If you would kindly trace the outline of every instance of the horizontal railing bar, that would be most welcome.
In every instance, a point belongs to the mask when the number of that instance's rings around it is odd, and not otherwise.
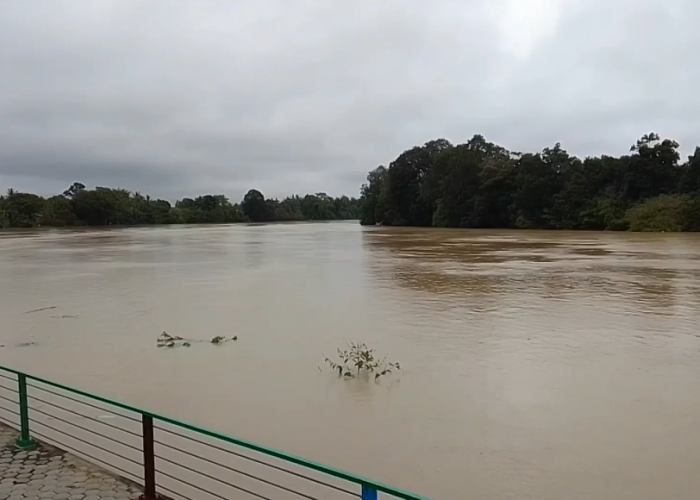
[[[327,474],[334,477],[370,487],[376,490],[404,500],[428,500],[427,498],[416,495],[358,476],[354,475],[282,452],[223,434],[157,414],[149,413],[154,419],[226,442],[264,454],[320,472]]]
[[[210,491],[200,486],[195,485],[187,482],[177,477],[171,475],[162,471],[158,471],[158,474],[160,474],[171,479],[175,480],[192,488],[203,492],[221,499],[222,500],[231,500],[228,498],[220,495],[216,493]],[[246,493],[263,500],[273,500],[269,498],[245,489],[240,487],[238,487],[231,485],[227,485],[238,490]]]
[[[385,485],[328,467],[275,450],[236,438],[235,438],[176,420],[171,418],[162,416],[155,414],[150,414],[153,418],[182,428],[255,451],[321,472],[342,479],[352,482],[366,485],[383,492],[405,500],[428,500],[421,497],[397,490]]]
[[[33,384],[28,384],[28,387],[34,388],[51,394],[60,397],[70,400],[74,402],[88,406],[101,411],[113,411],[111,410],[76,399],[47,389]],[[140,424],[141,420],[131,416],[118,413],[113,413],[116,415],[129,420],[136,422]],[[107,400],[102,401],[98,398],[92,398],[104,403],[109,404]],[[86,394],[79,394],[82,396],[87,397],[92,397]],[[138,413],[138,410],[133,409],[133,411]],[[62,389],[65,390],[70,390],[68,389]],[[114,405],[118,407],[118,405]]]
[[[158,491],[161,491],[166,493],[167,494],[172,495],[176,497],[179,497],[185,500],[194,500],[180,493],[175,492],[157,483],[156,484]]]
[[[35,376],[4,367],[0,367],[0,370],[8,371],[17,374],[23,374],[28,380],[32,380],[55,388],[69,392],[103,403],[131,412],[160,419],[165,418],[155,413],[115,400],[110,399],[68,386]],[[33,387],[81,403],[88,404],[74,399],[59,393],[54,392],[33,384],[28,384],[29,387]],[[126,418],[131,418],[140,423],[140,420],[122,415]],[[104,408],[96,407],[99,409],[104,410]]]
[[[108,469],[113,469],[119,472],[125,478],[137,484],[141,481],[137,476],[115,465],[108,463],[103,460],[93,456],[86,452],[77,450],[56,439],[35,431],[33,429],[32,433],[37,436],[45,440],[49,444],[53,443],[58,446],[64,451],[67,451],[73,453],[78,457],[83,456],[87,457],[91,460],[97,462],[97,465],[101,465]]]
[[[141,450],[137,447],[120,441],[114,438],[104,435],[98,433],[90,429],[82,427],[79,425],[59,417],[50,414],[38,409],[30,407],[30,411],[42,414],[50,418],[77,428],[82,431],[90,433],[99,437],[110,441],[124,447],[140,452]]]
[[[4,420],[1,416],[0,419],[0,423],[2,423],[6,425],[14,430],[16,430],[17,424]]]
[[[0,399],[7,401],[15,405],[17,405],[19,404],[18,401],[13,400],[9,398],[5,397],[1,395],[0,394]]]
[[[0,410],[6,411],[6,412],[11,414],[15,416],[19,416],[19,413],[11,410],[2,406],[0,406]]]
[[[283,452],[201,427],[190,424],[150,411],[145,410],[119,401],[113,400],[71,387],[6,367],[0,367],[0,370],[18,375],[23,375],[28,379],[75,394],[128,411],[151,417],[157,420],[245,448],[255,451],[338,478],[369,487],[403,500],[430,500],[425,497],[407,492],[372,480],[361,476],[355,475]],[[71,399],[65,395],[56,394]],[[36,385],[29,385],[40,389]]]
[[[0,389],[3,389],[13,394],[18,394],[18,390],[7,387],[1,384],[0,385]]]
[[[318,500],[320,499],[301,493],[295,491],[285,487],[257,477],[247,473],[245,473],[229,467],[221,465],[221,467],[246,476],[283,490],[311,500]],[[163,461],[208,478],[230,487],[237,489],[239,488],[223,480],[184,465],[164,457],[156,457],[161,461]],[[205,460],[213,464],[220,465],[213,461]],[[203,457],[195,457],[199,459]]]
[[[195,443],[210,447],[219,451],[226,453],[269,467],[317,484],[354,496],[360,496],[356,493],[351,491],[304,475],[281,467],[273,464],[268,463],[222,447],[212,444],[197,440],[189,436],[184,435],[162,427],[157,427],[158,429],[171,434],[191,441]],[[170,445],[158,442],[161,444],[170,447],[178,451],[182,451]]]
[[[35,396],[31,396],[33,401],[38,401],[45,404],[52,406],[62,411],[68,412],[85,419],[96,422],[119,431],[124,432],[140,439],[143,437],[138,433],[113,425],[98,418],[88,416],[74,411],[66,408],[61,407],[54,403],[49,402]]]
[[[192,455],[191,453],[174,446],[161,442],[155,440],[155,443],[179,452],[184,454],[192,458],[196,458],[203,461],[230,471],[250,478],[275,487],[279,488],[283,490],[311,500],[319,500],[314,497],[309,496],[305,494],[297,492],[291,489],[245,472],[226,465],[224,465],[209,459],[202,456]],[[161,460],[170,461],[170,460],[162,457],[157,457]],[[304,480],[309,478],[303,477]]]
[[[124,456],[111,450],[107,449],[95,444],[73,435],[70,435],[63,431],[54,427],[48,425],[40,421],[32,420],[33,424],[38,424],[60,434],[89,446],[93,447],[110,455],[113,455],[121,459],[132,463],[140,467],[144,465],[129,457]]]

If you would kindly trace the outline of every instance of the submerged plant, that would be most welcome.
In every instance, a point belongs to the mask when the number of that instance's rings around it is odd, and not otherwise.
[[[217,336],[213,338],[209,341],[213,344],[220,344],[231,341],[235,341],[238,339],[237,336],[231,337],[229,338],[221,336]]]
[[[161,335],[157,338],[157,347],[176,347],[174,346],[179,345],[190,344],[186,340],[181,337],[169,335],[166,331],[163,331]]]
[[[157,347],[175,347],[179,346],[186,347],[190,347],[193,342],[207,342],[206,340],[188,339],[177,336],[173,336],[164,331],[157,339]],[[235,341],[239,338],[237,336],[231,337],[216,336],[209,341],[208,342],[218,345],[231,341]]]
[[[348,342],[345,350],[337,348],[337,360],[333,360],[324,355],[325,362],[330,366],[332,370],[337,371],[339,377],[348,378],[354,378],[364,373],[369,374],[374,374],[374,381],[378,380],[382,376],[392,373],[395,370],[401,370],[399,362],[386,362],[386,356],[378,357],[375,350],[370,348],[364,343],[358,343]]]

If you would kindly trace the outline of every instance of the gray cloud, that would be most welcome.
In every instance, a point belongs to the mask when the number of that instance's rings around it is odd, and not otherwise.
[[[61,191],[74,180],[90,185],[117,185],[170,198],[209,192],[224,193],[236,201],[252,186],[271,196],[320,191],[355,195],[368,170],[391,160],[404,149],[438,136],[461,142],[477,132],[514,150],[537,150],[558,141],[575,154],[623,153],[640,134],[652,130],[676,138],[689,150],[700,136],[699,67],[696,63],[700,37],[693,24],[700,14],[700,4],[687,0],[392,0],[345,2],[334,0],[261,0],[172,2],[168,0],[26,0],[0,0],[0,186],[50,193]]]

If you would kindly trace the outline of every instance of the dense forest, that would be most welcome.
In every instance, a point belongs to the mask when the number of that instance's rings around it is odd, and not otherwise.
[[[652,133],[643,136],[630,149],[629,154],[620,157],[604,156],[581,159],[570,155],[558,144],[539,153],[523,153],[509,151],[476,135],[464,144],[454,145],[442,138],[405,151],[387,167],[381,166],[371,171],[361,190],[361,224],[486,228],[524,228],[658,231],[700,231],[700,147],[685,161],[681,161],[677,142]]]
[[[362,224],[489,228],[528,228],[653,231],[700,231],[700,147],[685,161],[681,161],[676,141],[650,133],[638,140],[627,155],[579,158],[569,155],[559,143],[538,153],[524,153],[509,151],[476,135],[466,143],[454,145],[444,139],[437,139],[405,151],[387,167],[381,165],[369,173],[359,199],[345,197],[333,198],[324,193],[267,200],[260,191],[251,189],[240,203],[231,203],[225,195],[207,195],[179,200],[175,204],[118,188],[97,187],[90,190],[77,181],[61,194],[47,198],[10,189],[0,197],[0,227],[219,223],[359,219]]]
[[[168,201],[130,192],[124,189],[100,187],[88,190],[83,184],[75,182],[62,194],[46,198],[33,194],[8,189],[6,195],[0,196],[0,227],[73,226],[87,225],[92,226],[117,225],[218,223],[317,220],[339,220],[358,219],[360,211],[359,199],[344,197],[334,198],[322,193],[312,195],[288,197],[282,200],[266,199],[258,190],[250,190],[240,204],[232,204],[225,195],[208,195],[179,200],[173,205]]]

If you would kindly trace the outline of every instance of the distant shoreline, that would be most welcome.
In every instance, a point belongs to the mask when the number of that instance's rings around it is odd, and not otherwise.
[[[205,195],[178,200],[173,206],[168,200],[156,199],[120,188],[97,187],[88,190],[82,183],[74,183],[61,194],[45,198],[35,194],[8,189],[6,195],[0,196],[0,227],[27,228],[46,226],[52,227],[169,225],[190,224],[211,224],[346,220],[360,220],[360,199],[343,196],[334,198],[324,193],[308,194],[303,197],[296,195],[281,199],[266,199],[260,191],[251,188],[240,203],[232,203],[225,195]]]
[[[0,233],[25,232],[33,232],[51,230],[67,231],[76,230],[136,228],[178,227],[194,227],[199,226],[203,227],[222,226],[253,226],[276,225],[317,224],[354,222],[359,224],[359,219],[329,219],[325,220],[307,220],[254,222],[248,221],[217,223],[188,223],[166,224],[153,224],[105,225],[85,225],[57,226],[39,225],[32,227],[0,227]]]

